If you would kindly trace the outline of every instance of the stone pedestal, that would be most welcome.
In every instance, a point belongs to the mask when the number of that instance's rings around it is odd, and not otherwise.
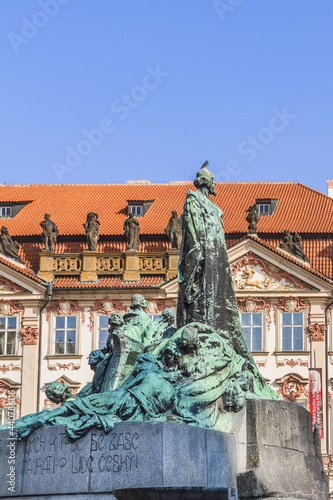
[[[127,250],[125,256],[125,270],[123,274],[123,281],[139,281],[140,279],[139,262],[139,255],[137,251],[133,250]]]
[[[168,280],[173,278],[177,276],[180,251],[181,250],[175,249],[170,249],[168,252],[168,265],[166,275],[166,279]]]
[[[310,413],[296,404],[277,401],[252,400],[247,403],[247,408],[237,415],[232,434],[172,423],[150,422],[117,424],[109,434],[93,429],[84,437],[74,442],[69,440],[64,426],[46,427],[36,431],[25,441],[17,443],[12,438],[8,430],[0,431],[0,474],[3,479],[0,485],[0,498],[7,498],[60,500],[73,497],[78,500],[99,499],[140,500],[224,500],[237,498],[233,493],[238,488],[238,500],[261,500],[275,498],[281,500],[328,500],[327,479],[321,462],[320,443],[315,446]]]

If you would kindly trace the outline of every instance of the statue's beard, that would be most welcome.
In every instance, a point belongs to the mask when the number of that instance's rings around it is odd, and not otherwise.
[[[210,187],[209,190],[209,194],[214,195],[212,196],[216,196],[217,195],[216,190],[212,187]]]

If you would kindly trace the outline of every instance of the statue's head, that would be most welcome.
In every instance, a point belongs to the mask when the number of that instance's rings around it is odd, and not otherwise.
[[[131,309],[136,309],[140,308],[145,309],[147,306],[147,302],[143,296],[139,294],[136,294],[132,296],[131,301]]]
[[[175,342],[169,341],[165,346],[162,352],[162,359],[163,363],[166,367],[170,367],[174,365],[179,363],[181,356],[178,350],[177,346]]]
[[[134,215],[132,211],[130,211],[128,215],[128,216],[130,219],[134,217]]]
[[[51,216],[51,215],[46,213],[45,215],[44,213],[44,218],[45,220],[49,220]]]
[[[168,324],[168,326],[174,325],[176,316],[174,311],[170,308],[167,308],[162,311],[162,320]]]
[[[205,188],[209,189],[208,190],[209,194],[216,196],[215,186],[216,184],[214,179],[214,175],[208,170],[208,162],[206,161],[198,172],[194,181],[194,183],[195,187],[199,190]]]
[[[4,226],[2,226],[1,230],[1,234],[8,234],[9,233],[8,229]]]
[[[113,312],[115,313],[111,313],[108,320],[108,324],[112,327],[117,326],[122,326],[124,323],[123,316],[118,312]]]
[[[105,355],[99,350],[93,350],[90,354],[88,359],[88,363],[93,371],[95,371],[98,364],[104,359]]]
[[[56,404],[62,404],[70,397],[71,393],[71,389],[69,385],[64,383],[58,382],[57,381],[49,384],[46,389],[45,393],[49,400]]]
[[[180,342],[181,347],[187,352],[191,353],[197,350],[199,341],[198,338],[198,332],[197,328],[188,325],[184,327],[184,328],[181,335]]]
[[[302,238],[300,234],[299,233],[295,233],[293,237],[293,240],[296,242],[301,242],[302,240]]]
[[[172,215],[174,218],[178,218],[177,213],[177,211],[175,210],[172,211]]]

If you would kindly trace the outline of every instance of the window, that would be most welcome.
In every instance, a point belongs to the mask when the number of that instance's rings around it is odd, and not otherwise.
[[[299,351],[303,350],[303,313],[293,313],[282,313],[282,351]]]
[[[274,215],[275,212],[278,205],[279,200],[277,199],[257,199],[256,202],[256,207],[260,216],[269,216]]]
[[[4,408],[0,410],[0,425],[8,424],[8,409]]]
[[[262,313],[241,313],[241,321],[245,338],[249,347],[250,351],[262,351],[263,326]]]
[[[11,206],[1,206],[0,209],[0,217],[3,218],[9,218],[13,215],[12,214]]]
[[[0,355],[15,355],[16,349],[16,343],[17,321],[17,317],[10,317],[4,316],[6,317],[0,317]]]
[[[129,212],[132,212],[134,215],[135,216],[141,217],[143,214],[143,206],[141,205],[130,205],[129,208]]]
[[[259,204],[258,209],[259,207],[259,215],[269,215],[270,209],[270,205],[268,204]]]
[[[55,354],[62,354],[67,355],[76,353],[76,324],[77,318],[74,316],[60,316],[55,318]]]
[[[102,349],[106,347],[106,343],[108,335],[108,316],[106,315],[100,315],[99,318],[99,330],[98,343],[99,341],[98,349]]]

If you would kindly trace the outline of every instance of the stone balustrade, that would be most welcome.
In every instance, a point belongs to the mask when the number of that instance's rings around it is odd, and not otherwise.
[[[148,274],[157,274],[164,275],[167,280],[174,278],[177,274],[179,255],[179,250],[172,249],[167,252],[159,253],[141,253],[130,250],[124,253],[102,254],[88,251],[78,254],[64,254],[40,253],[40,262],[38,276],[48,281],[52,281],[58,276],[71,276],[75,275],[80,277],[80,281],[97,281],[101,276],[114,275],[121,275],[124,281],[139,281],[141,276]]]

